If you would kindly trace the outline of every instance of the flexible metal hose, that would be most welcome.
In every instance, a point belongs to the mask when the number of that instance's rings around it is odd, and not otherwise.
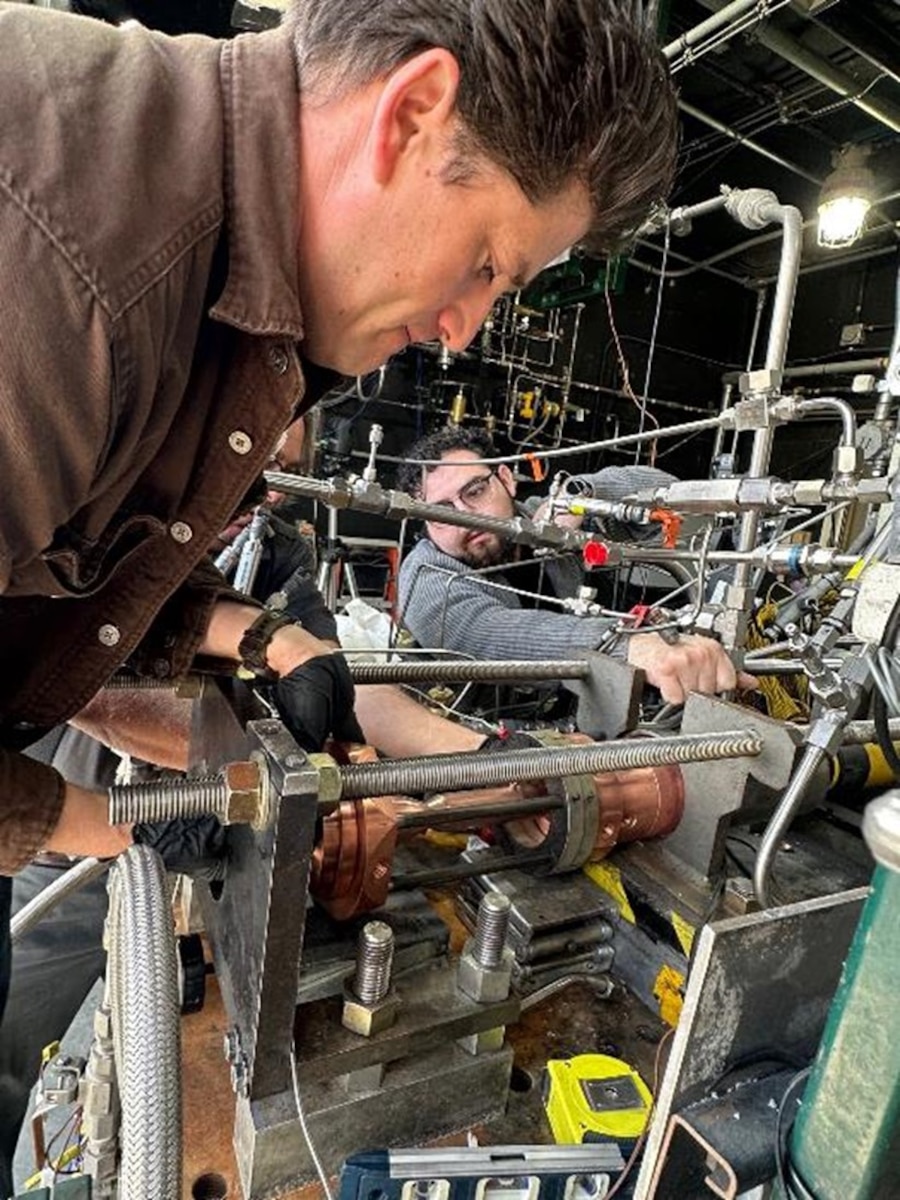
[[[95,858],[85,858],[74,864],[47,887],[35,896],[12,919],[10,925],[11,940],[14,945],[19,941],[60,902],[98,876],[106,872],[110,865],[108,861],[101,861]]]
[[[432,661],[374,663],[352,662],[348,665],[355,684],[379,684],[430,681],[452,682],[580,679],[587,677],[590,668],[584,660],[542,661],[505,661],[440,660]]]
[[[179,1200],[181,1193],[182,1147],[180,1059],[180,1022],[175,943],[165,870],[160,856],[149,847],[134,845],[118,858],[110,881],[108,986],[122,1115],[120,1183],[119,1194],[123,1200]]]

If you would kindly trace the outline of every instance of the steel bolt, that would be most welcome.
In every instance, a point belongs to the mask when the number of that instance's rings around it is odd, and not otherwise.
[[[362,928],[357,951],[356,973],[353,985],[353,992],[364,1005],[377,1005],[388,993],[391,981],[391,972],[394,944],[394,934],[390,926],[380,921],[371,921]]]
[[[477,963],[487,967],[499,966],[501,962],[509,923],[511,903],[507,895],[496,892],[488,892],[482,898],[479,905],[472,949],[472,954]]]

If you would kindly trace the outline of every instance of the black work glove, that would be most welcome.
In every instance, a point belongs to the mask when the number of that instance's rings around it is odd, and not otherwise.
[[[327,607],[321,594],[305,568],[297,569],[268,600],[267,607],[283,612],[299,623],[312,635],[321,640],[337,642],[338,638],[336,622],[334,616]]]
[[[338,741],[364,742],[365,738],[353,713],[354,687],[344,655],[337,653],[317,656],[307,661],[268,687],[269,695],[284,722],[302,748],[308,752],[319,752],[330,734]]]
[[[158,823],[138,823],[133,826],[132,835],[135,843],[151,846],[161,855],[167,870],[212,882],[224,878],[226,870],[226,832],[218,819],[212,816],[180,818]]]
[[[541,745],[540,741],[526,731],[504,729],[498,732],[488,735],[478,748],[477,752],[489,753],[525,749],[532,749]]]

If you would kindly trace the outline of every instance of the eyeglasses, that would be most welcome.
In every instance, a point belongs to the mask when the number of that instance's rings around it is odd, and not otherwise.
[[[478,512],[486,499],[496,473],[495,469],[491,469],[486,474],[472,478],[459,489],[456,495],[446,500],[435,502],[435,506],[458,510],[461,508],[471,512]]]

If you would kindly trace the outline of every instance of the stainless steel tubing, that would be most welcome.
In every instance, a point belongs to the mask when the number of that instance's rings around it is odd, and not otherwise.
[[[745,669],[758,676],[800,675],[804,673],[806,669],[803,663],[796,659],[782,659],[776,658],[766,659],[761,657],[745,660]],[[823,661],[826,666],[835,670],[839,670],[844,660],[841,659],[830,658]]]
[[[850,721],[845,728],[843,738],[843,744],[861,744],[872,743],[876,741],[876,735],[874,721],[866,720]],[[900,718],[894,718],[888,720],[888,729],[889,737],[893,740],[900,740]]]
[[[440,660],[428,662],[375,663],[361,662],[349,662],[349,668],[355,684],[379,684],[433,681],[450,682],[583,679],[588,677],[590,667],[586,661],[573,660],[528,662],[524,661],[504,661]]]
[[[416,794],[428,791],[456,790],[474,786],[489,786],[517,781],[532,780],[670,764],[757,755],[762,750],[762,740],[755,734],[742,731],[731,731],[715,734],[693,734],[648,740],[622,740],[571,746],[530,748],[492,754],[447,754],[365,764],[353,764],[340,768],[343,800],[392,794]]]
[[[15,914],[10,923],[10,935],[13,946],[19,941],[60,902],[96,877],[103,874],[109,869],[110,862],[91,857],[80,860],[55,880]]]
[[[856,417],[853,408],[847,401],[834,397],[817,397],[797,400],[796,408],[800,414],[823,414],[836,413],[842,421],[842,445],[855,445],[856,433]]]
[[[760,843],[754,866],[753,879],[756,898],[762,908],[771,907],[771,902],[769,885],[773,862],[779,845],[798,810],[805,794],[821,765],[826,761],[827,755],[824,749],[808,744],[800,762],[766,828]]]
[[[108,983],[118,1086],[121,1098],[122,1127],[119,1196],[132,1200],[177,1200],[181,1195],[182,1154],[180,1020],[175,943],[165,870],[160,856],[148,846],[132,846],[117,859],[110,884],[109,953]]]

